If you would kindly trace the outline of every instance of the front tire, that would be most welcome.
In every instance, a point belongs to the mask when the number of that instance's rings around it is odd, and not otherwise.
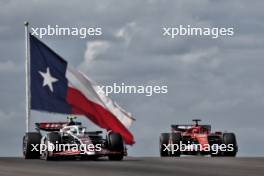
[[[109,160],[115,161],[119,161],[123,159],[124,155],[124,144],[122,136],[118,133],[117,133],[111,132],[113,133],[109,133],[107,138],[108,140],[108,146],[110,151],[112,152],[116,152],[119,154],[112,154],[108,156]]]
[[[160,156],[163,157],[168,157],[169,155],[169,151],[167,151],[165,145],[166,147],[169,143],[169,139],[170,137],[169,133],[161,133],[160,138]]]
[[[40,133],[36,132],[27,132],[23,137],[23,155],[25,159],[36,159],[40,158],[40,148],[39,143],[40,145],[41,139],[42,137]],[[33,146],[36,146],[36,149],[33,148]],[[37,152],[36,150],[37,148]]]
[[[223,155],[226,156],[230,156],[235,157],[237,153],[237,144],[236,137],[234,133],[224,133],[223,136],[223,144],[225,144],[228,148],[228,145],[232,145],[233,150],[223,152]]]

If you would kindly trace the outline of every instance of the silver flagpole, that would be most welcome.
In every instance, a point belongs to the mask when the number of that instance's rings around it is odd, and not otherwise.
[[[26,83],[26,132],[29,132],[30,130],[30,117],[31,115],[30,108],[31,110],[30,106],[31,102],[30,101],[30,57],[29,34],[28,27],[29,23],[26,21],[24,22],[25,30],[25,65]]]

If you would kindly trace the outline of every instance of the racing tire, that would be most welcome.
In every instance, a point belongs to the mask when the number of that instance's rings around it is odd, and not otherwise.
[[[110,161],[119,161],[123,159],[124,155],[124,144],[122,136],[118,133],[117,133],[111,132],[113,133],[109,133],[107,138],[108,140],[108,147],[111,152],[118,152],[118,154],[110,154],[108,157]]]
[[[41,141],[42,136],[41,135],[39,132],[27,132],[23,137],[23,155],[25,159],[39,159],[40,157],[40,153],[39,151],[40,147],[39,145]],[[36,149],[33,148],[33,145],[36,146]],[[38,147],[37,145],[38,143]]]
[[[225,144],[227,146],[231,144],[232,144],[233,148],[233,150],[231,151],[227,151],[223,152],[223,156],[228,156],[235,157],[237,152],[237,144],[236,137],[234,133],[224,133],[222,139],[223,144]]]
[[[180,157],[181,153],[180,147],[181,135],[180,133],[171,133],[170,135],[170,139],[173,145],[172,151],[168,152],[170,153],[170,156],[175,157]],[[174,150],[175,145],[177,146],[177,150]]]
[[[213,157],[220,157],[222,156],[222,152],[218,149],[222,142],[222,136],[219,136],[209,135],[207,139],[208,139],[210,147],[210,156]]]
[[[163,157],[168,157],[169,155],[169,151],[166,151],[166,147],[164,145],[168,146],[167,145],[169,144],[170,134],[168,133],[161,133],[160,138],[160,156]]]
[[[52,133],[49,133],[48,132],[47,137],[45,141],[45,145],[47,146],[45,147],[48,147],[48,142],[54,145],[56,144],[60,144],[62,142],[60,133],[56,132],[50,132]],[[46,149],[44,152],[42,158],[46,160],[47,161],[52,160],[54,160],[59,159],[53,155],[54,153],[55,152],[53,151],[49,151],[48,148],[47,148]],[[56,152],[57,152],[59,151],[55,151]]]

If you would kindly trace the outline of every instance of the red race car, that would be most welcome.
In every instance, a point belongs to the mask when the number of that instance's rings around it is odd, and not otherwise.
[[[226,132],[211,132],[211,125],[202,125],[198,124],[199,119],[194,119],[194,125],[171,125],[171,133],[161,133],[160,138],[160,157],[167,157],[172,156],[178,157],[183,154],[184,155],[201,155],[222,156],[236,156],[238,149],[237,143],[236,141],[236,137],[234,133]]]

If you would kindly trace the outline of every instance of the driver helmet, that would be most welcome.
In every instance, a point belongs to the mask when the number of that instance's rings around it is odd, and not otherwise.
[[[193,131],[193,133],[198,133],[199,131],[199,129],[198,128],[194,128]]]

